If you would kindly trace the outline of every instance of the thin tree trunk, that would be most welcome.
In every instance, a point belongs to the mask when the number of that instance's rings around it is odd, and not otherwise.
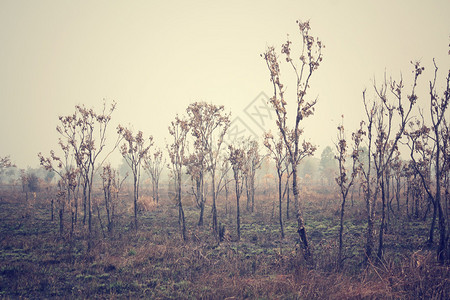
[[[368,185],[367,189],[368,189],[365,197],[366,197],[367,221],[367,229],[366,244],[365,251],[366,259],[370,259],[372,257],[373,245],[374,244],[373,233],[374,224],[373,217],[371,201],[372,201],[372,195],[370,187]]]
[[[100,210],[98,205],[96,205],[97,213],[97,215],[101,229],[103,237],[103,238],[107,238],[106,237],[103,224],[100,213]]]
[[[407,185],[405,193],[406,193],[406,215],[409,220],[410,215],[409,214],[409,200],[410,188],[410,184],[408,179],[407,181]]]
[[[159,201],[159,177],[156,181],[155,186],[156,184],[156,202],[158,205]]]
[[[133,193],[134,199],[134,225],[136,232],[138,229],[138,222],[137,218],[138,208],[138,202],[137,204],[138,198],[137,200],[138,196],[137,185],[137,179],[135,175],[134,177],[134,195]]]
[[[255,179],[254,178],[255,174],[252,174],[251,181],[250,191],[251,195],[251,211],[253,214],[254,210],[255,187],[255,181],[254,183]]]
[[[213,204],[212,202],[213,225],[213,230],[216,237],[218,233],[217,208],[216,207],[216,193],[215,178],[215,173],[213,170],[212,175],[212,196]]]
[[[249,189],[248,176],[245,176],[245,184],[247,200],[247,204],[246,209],[248,213],[250,210],[250,194]]]
[[[289,176],[287,179],[287,190],[286,194],[287,192],[286,205],[286,219],[289,220],[290,218],[290,193],[289,180]]]
[[[51,201],[51,221],[55,220],[54,219],[54,199],[52,196]]]
[[[198,226],[203,226],[203,222],[204,224],[203,220],[204,210],[205,205],[203,201],[200,204],[200,215],[199,219]]]
[[[285,236],[284,231],[283,223],[283,219],[282,214],[283,216],[282,209],[282,176],[278,170],[278,185],[279,203],[279,215],[280,231],[281,237],[283,240]]]
[[[386,223],[385,225],[386,219],[386,203],[385,186],[384,177],[385,176],[381,175],[381,188],[382,208],[382,213],[380,226],[379,233],[379,241],[377,257],[381,260],[383,256],[383,237],[385,229]]]
[[[429,234],[429,238],[427,242],[428,246],[432,246],[434,242],[434,233],[436,221],[437,213],[437,202],[432,199],[429,200],[432,201],[433,205],[433,212],[432,221],[430,227]]]
[[[339,236],[339,240],[338,259],[338,267],[341,267],[342,262],[342,258],[343,240],[343,229],[344,231],[343,222],[345,210],[346,195],[343,192],[342,194],[342,199],[340,217],[340,221]]]
[[[399,216],[400,214],[400,201],[401,185],[401,180],[400,175],[397,179],[396,183],[397,183],[396,198],[397,210]]]
[[[63,218],[64,214],[64,204],[61,204],[61,206],[59,210],[59,224],[60,234],[62,237],[64,230],[64,222]]]
[[[441,201],[441,185],[440,178],[441,180],[440,157],[440,153],[439,134],[435,125],[435,135],[437,140],[436,147],[435,168],[436,192],[435,201],[437,206],[439,219],[439,231],[440,235],[438,248],[437,255],[439,262],[444,263],[445,260],[448,259],[447,255],[449,254],[447,242],[446,229],[445,218],[444,214],[442,210]]]
[[[237,206],[236,210],[237,226],[237,240],[239,241],[241,236],[240,225],[240,204],[239,202],[240,198],[240,194],[238,180],[236,177],[235,181],[236,187],[236,204]]]
[[[86,178],[84,178],[83,187],[83,226],[86,225],[86,216],[88,215],[87,208],[87,196],[88,182]]]
[[[293,167],[292,177],[293,185],[294,202],[296,211],[296,217],[299,237],[303,247],[303,254],[305,258],[306,261],[312,261],[312,256],[310,251],[309,246],[308,240],[305,227],[304,226],[304,222],[301,211],[299,203],[299,196],[297,182],[297,172],[296,167]]]
[[[179,219],[181,228],[181,234],[184,241],[186,241],[187,240],[186,231],[185,217],[181,199],[181,171],[178,175],[177,190],[177,199],[179,210]]]

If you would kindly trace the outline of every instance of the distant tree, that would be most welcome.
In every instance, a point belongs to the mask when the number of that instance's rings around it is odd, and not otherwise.
[[[8,168],[15,167],[15,166],[11,161],[9,156],[5,156],[7,157],[0,157],[0,175],[3,174],[4,170]]]
[[[74,154],[73,149],[69,144],[69,142],[60,138],[59,143],[63,156],[57,156],[53,150],[50,151],[50,157],[44,157],[41,152],[38,155],[41,165],[48,171],[55,172],[59,177],[57,184],[57,188],[58,190],[56,198],[56,203],[59,219],[59,234],[62,236],[64,232],[64,216],[66,204],[76,207],[76,197],[74,194],[75,189],[79,182],[77,182],[77,177],[80,172],[79,169],[73,167]],[[72,236],[75,220],[75,210],[71,210],[71,234]],[[51,205],[51,218],[53,221],[53,199]]]
[[[57,171],[63,181],[60,188],[65,187],[72,189],[72,198],[71,202],[73,219],[72,225],[76,224],[78,212],[78,195],[74,195],[75,190],[72,186],[72,178],[75,182],[75,187],[82,184],[83,196],[83,225],[86,221],[86,216],[88,216],[88,225],[89,241],[88,246],[89,250],[91,246],[92,224],[92,204],[91,198],[93,186],[94,176],[98,167],[101,167],[106,158],[112,153],[119,143],[118,139],[110,152],[103,155],[106,148],[107,132],[111,117],[116,105],[114,101],[108,108],[105,102],[101,111],[97,112],[82,105],[76,105],[74,114],[59,117],[60,125],[57,126],[57,131],[60,135],[59,144],[64,154],[64,159],[61,159],[51,150],[51,157],[45,159],[41,153],[38,154],[42,166],[49,170]],[[52,162],[56,163],[58,167],[53,167]],[[67,175],[70,181],[64,180]],[[71,175],[77,174],[76,179]]]
[[[278,189],[279,211],[279,218],[281,238],[285,238],[282,213],[282,200],[283,196],[282,191],[283,179],[282,181],[283,175],[287,170],[287,166],[284,162],[287,160],[285,148],[283,146],[282,136],[277,141],[271,133],[265,133],[264,144],[266,148],[267,148],[270,156],[274,161],[277,172],[278,177]],[[286,187],[288,187],[289,183],[287,179]]]
[[[260,168],[262,163],[265,156],[262,156],[259,152],[259,145],[257,141],[249,139],[245,141],[245,165],[246,163],[245,170],[245,185],[247,193],[247,211],[254,212],[255,189],[255,185],[256,171]]]
[[[336,172],[337,167],[336,164],[336,160],[334,159],[335,155],[331,147],[327,146],[328,147],[325,147],[321,154],[320,165],[319,163],[322,182],[323,184],[323,179],[326,179],[328,185],[331,185],[332,183],[333,176]]]
[[[52,181],[55,175],[55,172],[51,171],[47,171],[46,175],[45,175],[44,179],[47,184],[50,184]]]
[[[312,256],[306,231],[302,212],[299,201],[298,180],[297,167],[302,159],[313,154],[317,148],[310,143],[305,141],[300,144],[300,138],[304,130],[300,127],[302,120],[314,114],[314,109],[317,99],[308,102],[306,99],[307,92],[310,86],[310,80],[312,75],[318,68],[322,60],[322,42],[310,35],[310,23],[297,21],[302,41],[302,49],[299,57],[300,65],[296,65],[291,55],[291,46],[292,42],[289,39],[282,47],[281,53],[285,55],[287,63],[292,67],[296,77],[296,92],[295,97],[296,105],[294,109],[296,112],[292,128],[287,123],[287,103],[285,99],[285,88],[280,79],[280,66],[276,52],[274,47],[269,47],[262,56],[265,60],[270,73],[270,77],[274,91],[270,101],[276,112],[276,124],[283,138],[284,144],[289,154],[289,158],[292,172],[292,181],[298,231],[299,237],[302,243],[304,256],[306,260],[312,260]]]
[[[345,134],[343,122],[338,127],[338,134],[337,136],[338,140],[336,144],[337,155],[335,157],[338,163],[338,176],[336,177],[336,181],[339,187],[341,196],[340,226],[339,229],[339,242],[338,259],[337,261],[339,268],[342,264],[343,238],[345,205],[348,194],[358,174],[360,167],[358,160],[362,138],[365,133],[362,129],[363,123],[362,121],[360,125],[362,127],[356,132],[352,134],[353,145],[351,155],[352,160],[350,174],[347,170],[346,165],[346,161],[348,157],[348,146]]]
[[[236,218],[237,238],[239,241],[241,236],[240,223],[240,198],[243,190],[245,161],[245,153],[244,149],[238,147],[240,146],[229,145],[229,160],[231,164],[233,172],[235,185],[236,201]]]
[[[217,168],[220,164],[220,152],[224,137],[230,125],[230,115],[224,112],[224,106],[218,106],[204,102],[196,102],[189,105],[187,111],[191,132],[195,140],[194,146],[198,154],[198,165],[201,173],[204,166],[209,171],[211,178],[212,204],[212,225],[214,233],[217,237],[218,229],[216,200],[219,187],[216,182]],[[204,205],[204,200],[201,204]]]
[[[15,167],[15,166],[11,161],[9,156],[5,156],[7,157],[0,157],[0,183],[2,180],[2,176],[5,172],[7,176],[9,172],[5,170],[7,170]],[[14,172],[13,170],[12,172]]]
[[[159,149],[155,149],[154,153],[147,155],[144,159],[144,163],[143,167],[150,177],[152,182],[152,191],[153,199],[157,204],[159,201],[159,184],[160,178],[163,168],[166,163],[165,159],[163,157],[163,152]]]
[[[123,183],[127,175],[122,179],[119,178],[119,172],[115,169],[111,167],[111,164],[108,164],[103,167],[103,171],[101,175],[102,181],[102,185],[105,203],[105,207],[107,219],[107,226],[108,232],[112,232],[115,222],[115,215],[116,207],[118,200],[118,196],[121,189]]]
[[[309,184],[315,177],[316,170],[316,166],[313,158],[308,157],[303,160],[303,161],[301,165],[299,166],[298,171],[298,175],[304,179],[302,180],[306,183],[304,184]]]
[[[138,210],[139,190],[141,171],[141,165],[148,153],[153,144],[153,138],[151,135],[148,140],[144,139],[142,130],[138,132],[135,136],[131,130],[119,125],[117,129],[118,134],[123,137],[124,141],[120,148],[120,151],[123,157],[131,169],[133,176],[133,192],[134,214],[134,225],[136,232],[138,229]]]
[[[175,184],[175,198],[179,213],[179,221],[180,229],[183,240],[187,240],[186,231],[185,217],[182,202],[182,181],[183,167],[186,163],[186,152],[185,154],[187,139],[187,135],[189,131],[189,126],[188,121],[178,117],[178,114],[169,126],[169,133],[172,137],[172,143],[167,145],[170,161],[169,167],[171,171]]]
[[[386,189],[387,209],[386,213],[387,219],[385,231],[388,232],[388,227],[391,222],[391,216],[395,216],[395,215],[400,213],[400,201],[401,185],[402,169],[403,163],[400,157],[401,155],[400,151],[396,150],[393,155],[392,159],[386,168]],[[396,214],[393,207],[392,203],[395,198],[397,205]]]
[[[197,206],[200,210],[198,226],[203,226],[203,221],[204,211],[206,199],[205,190],[205,181],[206,163],[203,151],[200,149],[196,148],[186,159],[187,174],[190,175],[191,180],[192,184],[192,193],[195,198]]]
[[[121,161],[118,167],[118,171],[120,176],[124,178],[126,177],[127,178],[126,181],[128,181],[130,180],[129,175],[129,169],[130,169],[125,159],[125,158],[122,157]]]
[[[22,191],[25,195],[25,202],[28,203],[28,194],[29,190],[28,185],[28,174],[22,168],[20,177],[22,185]]]
[[[29,173],[28,173],[27,177],[28,185],[28,190],[31,192],[38,192],[40,189],[40,185],[38,176],[33,172]]]

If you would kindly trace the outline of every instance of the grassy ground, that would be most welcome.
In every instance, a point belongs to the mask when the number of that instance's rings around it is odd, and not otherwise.
[[[450,295],[449,267],[435,264],[435,251],[424,247],[429,223],[400,217],[392,219],[386,237],[385,262],[362,264],[365,227],[363,204],[349,205],[345,225],[345,265],[338,273],[335,262],[338,227],[338,202],[332,193],[319,188],[304,195],[305,218],[314,256],[314,264],[308,264],[299,256],[295,223],[293,219],[286,221],[286,239],[280,239],[277,210],[270,195],[258,195],[254,214],[245,211],[245,199],[242,208],[242,238],[238,243],[235,239],[235,203],[230,201],[227,215],[223,199],[219,208],[219,221],[226,226],[226,241],[218,244],[212,235],[209,223],[211,216],[209,206],[205,210],[205,225],[200,228],[196,225],[199,212],[188,200],[185,207],[189,241],[181,241],[178,226],[177,209],[164,197],[159,205],[151,205],[149,211],[141,212],[139,232],[132,229],[133,220],[125,208],[119,212],[118,222],[114,232],[103,238],[95,218],[93,247],[88,251],[85,229],[80,224],[73,239],[58,234],[58,221],[50,221],[50,209],[46,195],[40,195],[32,206],[25,205],[23,194],[5,193],[0,204],[0,296],[10,298],[115,298],[240,299],[247,298],[270,299],[448,299]],[[70,224],[67,218],[66,230]]]

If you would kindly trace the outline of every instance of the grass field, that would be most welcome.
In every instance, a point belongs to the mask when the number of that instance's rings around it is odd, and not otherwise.
[[[348,206],[344,236],[346,261],[339,272],[336,267],[339,202],[334,192],[317,187],[302,195],[307,229],[314,256],[314,263],[305,263],[297,249],[297,235],[294,219],[285,220],[286,238],[281,240],[278,221],[277,206],[269,195],[257,195],[255,213],[245,211],[245,199],[242,205],[242,238],[236,242],[235,223],[235,204],[232,196],[226,210],[222,197],[219,202],[219,220],[226,228],[225,241],[219,244],[213,236],[209,225],[211,218],[210,206],[205,209],[205,226],[197,227],[199,212],[190,201],[184,200],[189,241],[183,243],[178,228],[178,211],[172,202],[163,197],[158,205],[151,205],[139,215],[140,226],[137,234],[132,227],[133,221],[132,215],[125,206],[118,210],[116,229],[104,239],[95,216],[92,248],[88,251],[86,230],[80,222],[72,238],[67,234],[60,236],[57,218],[51,222],[48,195],[38,193],[36,203],[26,204],[22,193],[3,192],[0,205],[0,296],[7,298],[98,298],[207,299],[448,299],[450,295],[450,268],[436,263],[435,250],[425,246],[430,221],[410,220],[402,216],[392,217],[385,238],[385,261],[364,264],[365,218],[363,203],[356,201],[354,206]],[[69,215],[66,217],[66,232],[70,225]],[[131,198],[123,197],[130,204]]]

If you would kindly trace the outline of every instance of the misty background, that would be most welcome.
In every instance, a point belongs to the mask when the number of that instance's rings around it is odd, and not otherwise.
[[[310,20],[312,35],[319,37],[326,47],[323,51],[324,61],[313,76],[309,98],[319,97],[315,115],[305,122],[305,138],[319,146],[315,156],[320,157],[322,150],[336,140],[337,127],[343,113],[347,132],[356,128],[363,116],[362,91],[367,87],[369,100],[373,95],[373,79],[380,83],[385,73],[398,79],[403,75],[406,93],[410,90],[413,69],[410,62],[420,60],[425,71],[419,82],[419,106],[428,105],[427,89],[434,72],[432,58],[436,59],[439,70],[437,88],[442,91],[450,62],[449,48],[450,38],[450,1],[278,1],[226,1],[131,1],[0,1],[0,139],[0,157],[10,155],[12,161],[20,168],[39,166],[38,151],[47,156],[51,149],[58,149],[57,116],[72,114],[78,103],[100,110],[104,101],[117,101],[117,108],[112,117],[110,142],[113,144],[117,123],[143,131],[145,136],[153,135],[156,144],[163,149],[168,133],[167,127],[177,113],[182,115],[190,102],[203,101],[224,105],[232,114],[231,121],[256,137],[261,137],[265,129],[274,131],[274,114],[264,108],[264,100],[273,94],[266,63],[260,56],[268,46],[274,45],[278,51],[289,33],[295,51],[300,41],[296,20]],[[292,70],[283,63],[281,73],[289,97],[295,86]],[[117,166],[121,160],[118,150],[111,159]]]

